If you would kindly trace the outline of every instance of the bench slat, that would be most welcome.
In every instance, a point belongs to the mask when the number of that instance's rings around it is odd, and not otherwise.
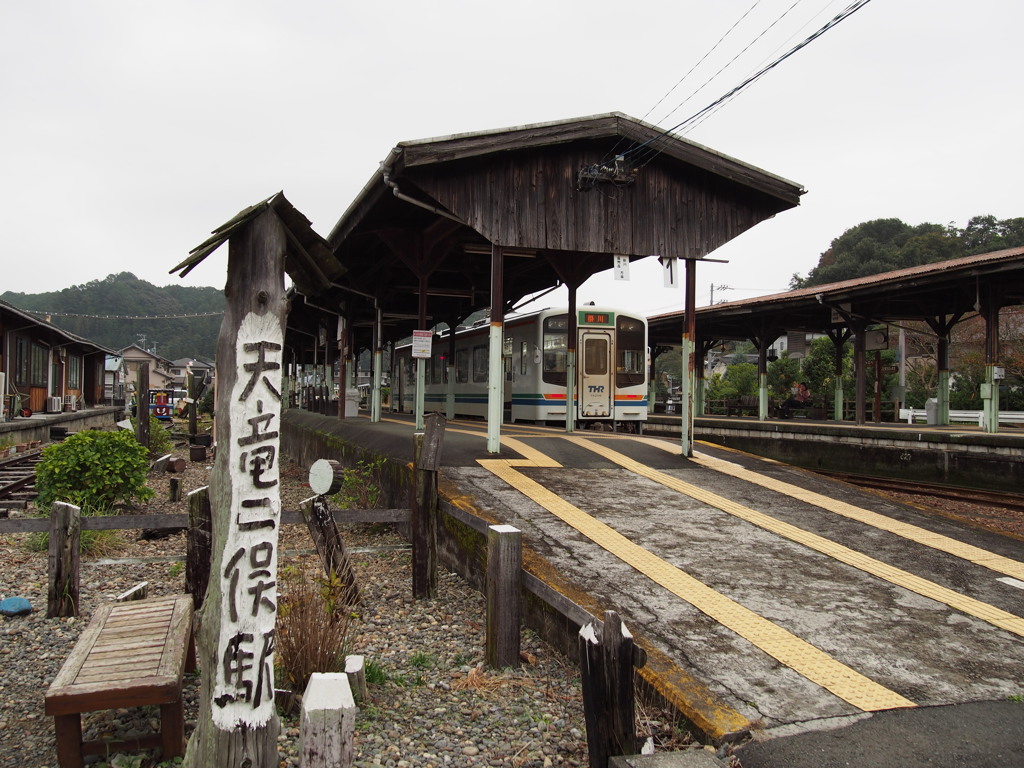
[[[186,595],[159,598],[131,603],[103,605],[97,610],[46,694],[46,713],[57,715],[128,706],[171,703],[180,698],[180,691],[191,633],[192,607],[191,597]],[[132,614],[139,613],[144,628],[131,624]],[[163,618],[152,624],[152,618],[163,613]],[[116,617],[117,622],[108,628],[107,623]]]

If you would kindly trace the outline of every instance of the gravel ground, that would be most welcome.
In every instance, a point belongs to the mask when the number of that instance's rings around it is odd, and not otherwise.
[[[350,631],[351,652],[362,654],[376,675],[356,722],[356,766],[434,767],[447,766],[585,766],[587,758],[579,677],[574,665],[527,630],[522,634],[523,666],[516,671],[490,672],[483,668],[485,606],[483,598],[453,574],[439,574],[438,597],[427,601],[412,600],[410,557],[406,542],[385,526],[354,526],[343,532],[365,595],[362,614]],[[4,768],[57,767],[52,718],[44,715],[43,695],[96,607],[142,581],[149,581],[149,596],[184,592],[184,533],[148,540],[131,531],[122,533],[105,558],[82,557],[80,619],[46,619],[46,554],[27,548],[28,534],[0,536],[0,598],[18,595],[30,599],[34,610],[29,616],[3,619],[0,627],[0,764]],[[157,726],[158,711],[155,707],[84,714],[85,738],[124,736]],[[286,526],[281,533],[280,566],[319,567],[304,527]],[[310,494],[303,470],[291,466],[282,472],[282,506],[292,510]],[[684,742],[662,713],[652,712],[641,717],[641,727],[661,744],[678,749]],[[281,766],[298,766],[298,724],[294,715],[284,715],[280,740]],[[148,484],[158,495],[139,512],[185,512],[185,503],[166,502],[169,475],[150,474]],[[186,680],[186,733],[194,728],[199,692],[198,675]],[[190,463],[182,476],[185,493],[207,483],[209,466]],[[145,752],[143,758],[111,757],[110,766],[142,768],[159,764]]]

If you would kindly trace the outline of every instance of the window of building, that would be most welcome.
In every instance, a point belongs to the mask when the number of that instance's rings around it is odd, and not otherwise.
[[[15,349],[15,361],[14,378],[17,385],[24,386],[28,386],[29,382],[30,368],[30,347],[28,339],[17,335]]]
[[[68,387],[72,389],[82,389],[82,358],[78,356],[69,356],[67,361],[68,367]]]
[[[48,382],[47,375],[47,370],[49,351],[48,347],[33,343],[31,349],[31,359],[30,382],[31,386],[36,387],[46,387]]]

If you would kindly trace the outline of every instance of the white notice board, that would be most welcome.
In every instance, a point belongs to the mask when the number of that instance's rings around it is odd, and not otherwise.
[[[431,357],[433,332],[429,330],[414,330],[412,342],[412,358],[419,358],[428,359]]]

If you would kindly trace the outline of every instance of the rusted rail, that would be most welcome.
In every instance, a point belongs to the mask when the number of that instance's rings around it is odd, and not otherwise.
[[[27,501],[34,497],[35,468],[41,457],[41,450],[25,452],[0,460],[0,516],[4,516],[7,510],[11,508],[24,508]]]
[[[845,473],[818,471],[818,474],[858,486],[882,491],[947,499],[961,502],[994,506],[1024,512],[1024,494],[970,489],[953,486],[887,478],[874,477]]]

